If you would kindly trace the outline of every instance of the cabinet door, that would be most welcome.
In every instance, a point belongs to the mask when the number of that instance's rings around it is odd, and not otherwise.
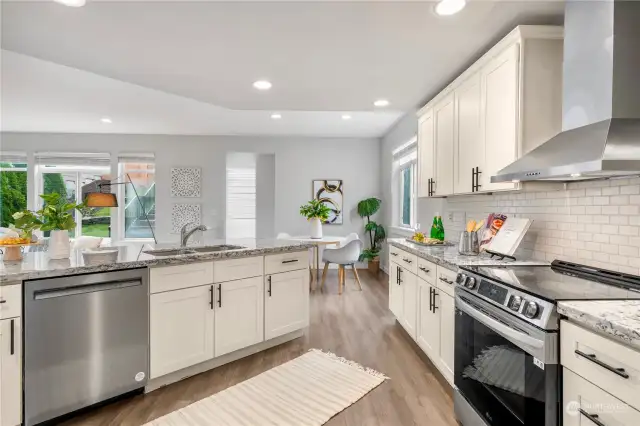
[[[502,183],[491,183],[489,178],[517,159],[519,148],[519,53],[520,55],[519,44],[515,44],[503,52],[487,64],[482,70],[482,86],[483,126],[483,135],[485,143],[485,169],[481,175],[482,185],[482,190],[487,191],[492,190],[513,189],[516,184],[510,182]]]
[[[403,294],[403,308],[402,323],[405,329],[413,339],[417,339],[417,321],[418,299],[418,280],[417,276],[411,273],[403,271],[403,276],[401,286]]]
[[[214,285],[208,285],[150,295],[150,375],[152,379],[214,358]]]
[[[0,320],[0,425],[5,426],[16,426],[22,423],[21,417],[22,409],[21,405],[22,393],[22,373],[21,360],[22,342],[21,338],[22,334],[20,318]]]
[[[215,286],[217,292],[215,314],[215,357],[220,356],[264,341],[264,316],[263,277],[256,277],[223,283]]]
[[[417,342],[421,348],[430,358],[434,363],[438,362],[440,355],[440,314],[438,310],[434,312],[432,308],[433,292],[436,288],[428,284],[422,280],[419,280],[419,314]]]
[[[453,194],[454,166],[454,146],[455,118],[454,97],[452,93],[438,103],[434,108],[435,138],[435,147],[436,157],[435,172],[436,176],[435,181],[435,195],[442,196]]]
[[[307,269],[270,275],[265,278],[265,341],[306,327],[309,323],[309,278]]]
[[[435,152],[435,148],[433,110],[428,110],[424,115],[419,118],[418,137],[418,197],[429,197],[429,179],[435,179],[434,166],[435,160],[434,156]]]
[[[455,92],[456,132],[456,140],[454,152],[454,190],[456,194],[474,192],[473,185],[473,171],[477,166],[482,176],[484,169],[484,142],[481,131],[481,94],[480,73],[478,72],[461,85]]]
[[[454,376],[453,372],[454,368],[454,364],[455,316],[455,309],[454,298],[439,290],[439,294],[436,298],[436,306],[440,313],[440,361],[441,371],[447,380],[451,383],[453,383]]]
[[[407,272],[403,272],[401,267],[392,262],[390,265],[391,269],[389,285],[389,308],[398,320],[398,321],[402,321],[403,315],[403,291],[402,286],[399,282]]]

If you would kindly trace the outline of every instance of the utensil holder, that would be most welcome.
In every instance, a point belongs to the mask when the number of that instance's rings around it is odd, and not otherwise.
[[[477,232],[471,232],[465,231],[460,234],[460,240],[458,250],[461,255],[471,256],[475,256],[479,255],[480,250],[478,237]]]

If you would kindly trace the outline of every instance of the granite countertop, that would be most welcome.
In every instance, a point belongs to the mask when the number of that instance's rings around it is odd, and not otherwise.
[[[518,260],[514,261],[510,259],[500,260],[496,258],[492,259],[489,255],[483,254],[476,256],[465,256],[459,254],[457,245],[427,247],[410,242],[402,238],[389,239],[388,243],[393,246],[406,251],[419,257],[450,269],[455,270],[460,266],[506,266],[510,265],[517,266],[544,266],[549,265],[549,262],[532,260]]]
[[[81,250],[72,250],[70,258],[59,260],[50,259],[47,252],[29,252],[24,254],[22,262],[4,262],[0,255],[0,285],[5,285],[31,279],[56,277],[71,275],[152,266],[177,265],[200,261],[256,256],[268,254],[300,251],[312,248],[314,244],[283,240],[217,240],[207,241],[206,246],[224,244],[242,246],[246,248],[233,250],[205,253],[193,253],[158,257],[143,252],[147,250],[156,249],[177,248],[175,244],[123,244],[112,247],[118,249],[118,261],[105,263],[86,264]]]
[[[637,349],[640,349],[640,300],[604,300],[602,301],[564,301],[558,302],[557,308],[559,313],[569,318],[571,321],[613,337]]]

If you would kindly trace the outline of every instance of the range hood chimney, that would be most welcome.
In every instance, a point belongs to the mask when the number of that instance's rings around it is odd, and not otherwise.
[[[640,173],[640,1],[607,0],[593,1],[571,0],[566,3],[565,22],[563,77],[563,109],[562,132],[523,156],[491,178],[492,182],[543,180],[556,180],[565,181],[620,176]]]

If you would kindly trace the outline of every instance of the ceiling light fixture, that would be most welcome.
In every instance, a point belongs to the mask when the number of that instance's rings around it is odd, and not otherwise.
[[[435,6],[435,12],[439,15],[443,16],[447,16],[455,14],[461,11],[466,5],[466,0],[442,0]]]
[[[266,80],[258,80],[253,83],[253,87],[259,90],[269,90],[272,86],[271,82],[270,82]]]
[[[390,104],[388,100],[384,99],[379,99],[374,102],[374,106],[377,107],[385,107],[389,105]]]
[[[81,7],[85,5],[86,4],[86,0],[55,0],[53,1],[63,5],[71,7]]]
[[[112,123],[112,119],[108,117],[104,117],[100,119],[101,122],[105,124],[110,124]]]
[[[352,118],[351,115],[345,114],[343,114],[342,117],[343,120],[350,120]]]
[[[271,118],[275,120],[278,120],[282,118],[282,115],[278,113],[273,113],[272,115],[271,113]]]

